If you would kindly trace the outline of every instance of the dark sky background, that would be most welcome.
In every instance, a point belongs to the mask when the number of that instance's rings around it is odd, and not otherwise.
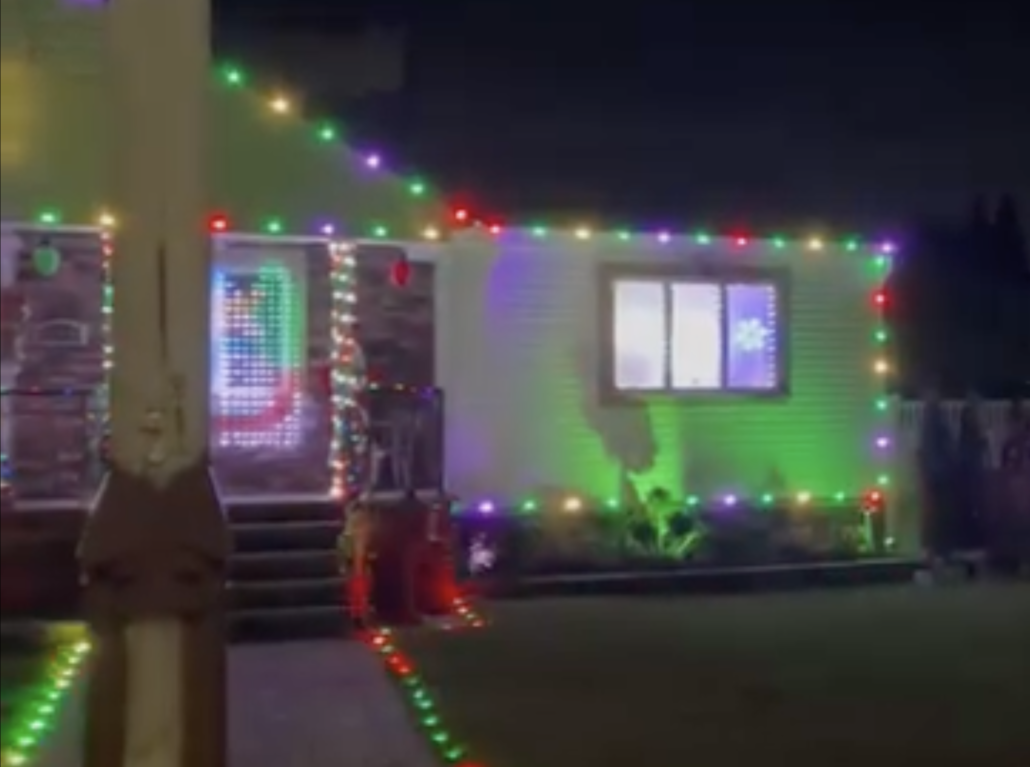
[[[962,215],[975,194],[1014,193],[1025,211],[1030,207],[1030,9],[1025,2],[918,3],[841,0],[641,0],[605,3],[563,0],[216,0],[216,51],[241,55],[265,74],[283,73],[314,99],[320,109],[340,116],[360,141],[374,135],[388,156],[418,169],[460,198],[510,221],[536,216],[584,216],[614,223],[767,227],[826,225],[838,228],[887,229],[927,216]],[[402,29],[405,35],[404,80],[396,92],[356,100],[335,84],[344,78],[324,61],[357,30],[374,25]]]

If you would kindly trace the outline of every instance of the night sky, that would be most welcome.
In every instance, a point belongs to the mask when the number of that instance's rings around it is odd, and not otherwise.
[[[1030,210],[1030,11],[1017,12],[1018,2],[938,3],[874,3],[849,0],[642,0],[608,4],[578,0],[413,0],[216,0],[216,52],[240,57],[260,71],[297,83],[319,109],[340,116],[359,141],[374,138],[390,158],[420,170],[460,198],[511,221],[541,215],[644,224],[888,229],[930,215],[962,215],[975,194],[1013,193]],[[359,98],[347,93],[331,62],[354,32],[372,25],[404,31],[397,91]]]

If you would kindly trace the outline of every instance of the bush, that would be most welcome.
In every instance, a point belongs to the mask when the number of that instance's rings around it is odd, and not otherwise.
[[[563,511],[547,509],[530,516],[473,515],[457,518],[459,563],[467,562],[473,541],[481,553],[487,546],[492,553],[489,572],[496,577],[696,566],[709,567],[763,565],[853,559],[871,551],[862,514],[857,510],[808,508],[786,509],[739,506],[708,511],[686,510],[660,489],[649,494],[643,502],[627,505],[622,511]]]

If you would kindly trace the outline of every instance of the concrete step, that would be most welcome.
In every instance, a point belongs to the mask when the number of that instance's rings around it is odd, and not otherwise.
[[[230,616],[229,626],[230,640],[236,642],[296,641],[306,639],[348,637],[353,635],[353,629],[341,605],[337,604],[333,606],[310,606],[272,609],[250,609],[233,611]]]
[[[230,526],[235,524],[260,523],[281,523],[312,521],[332,521],[339,522],[342,518],[342,503],[330,501],[309,501],[307,502],[282,502],[235,504],[228,508],[227,515]]]
[[[338,554],[334,549],[288,549],[280,551],[255,551],[236,554],[230,560],[230,580],[243,582],[254,580],[278,581],[335,576],[339,571]]]
[[[307,520],[284,522],[252,522],[231,524],[230,531],[236,553],[258,553],[279,552],[287,550],[335,550],[341,529],[341,522],[330,520]]]
[[[233,612],[254,609],[288,609],[326,606],[339,608],[343,597],[343,580],[338,577],[277,581],[234,581],[229,584],[229,600],[230,608]]]

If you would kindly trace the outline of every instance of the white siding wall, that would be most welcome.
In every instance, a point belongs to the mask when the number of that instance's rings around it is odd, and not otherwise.
[[[99,212],[104,184],[102,173],[109,132],[104,105],[104,69],[102,15],[92,8],[56,0],[4,0],[0,5],[0,66],[4,72],[0,92],[0,129],[2,133],[2,163],[0,167],[2,219],[22,221],[44,208],[66,207],[74,199],[82,209],[80,223],[91,223]]]
[[[0,7],[0,139],[0,220],[28,221],[45,209],[60,212],[65,224],[93,224],[110,202],[108,179],[118,128],[110,118],[110,84],[104,6],[61,0],[2,0]],[[369,172],[359,156],[339,143],[320,141],[317,124],[302,115],[304,83],[284,92],[294,109],[280,115],[269,108],[273,92],[255,93],[256,81],[243,88],[230,87],[211,74],[211,208],[228,215],[235,229],[259,232],[270,219],[278,219],[287,232],[313,233],[325,222],[335,223],[339,232],[368,237],[374,225],[385,226],[395,238],[417,238],[428,224],[439,224],[445,215],[440,202],[431,194],[416,198],[409,193],[407,180],[387,172]]]
[[[707,497],[725,493],[808,492],[825,498],[842,491],[854,497],[871,487],[878,472],[871,445],[877,426],[873,403],[880,387],[872,371],[875,319],[871,298],[884,274],[874,267],[871,251],[773,249],[770,244],[754,243],[742,248],[722,240],[706,247],[679,240],[663,245],[653,237],[624,243],[609,235],[580,240],[568,234],[535,240],[525,232],[508,232],[497,238],[471,233],[457,239],[439,269],[438,335],[439,377],[447,397],[447,470],[451,488],[469,503],[486,497],[502,503],[574,493],[596,498],[619,496],[625,478],[644,491],[654,486]],[[790,274],[791,395],[783,400],[694,401],[654,400],[645,407],[602,406],[598,394],[598,264],[605,262],[684,262],[715,255],[730,264],[781,268]]]

